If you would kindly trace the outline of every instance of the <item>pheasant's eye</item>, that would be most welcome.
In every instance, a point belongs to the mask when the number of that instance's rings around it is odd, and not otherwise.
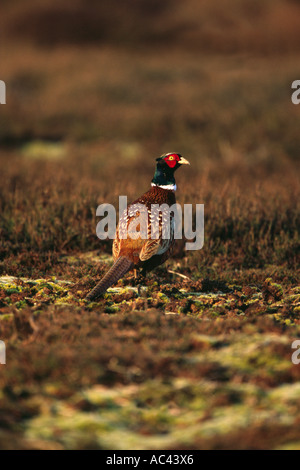
[[[179,159],[176,154],[169,154],[171,155],[167,155],[164,157],[164,161],[168,166],[169,168],[174,169],[176,166]]]

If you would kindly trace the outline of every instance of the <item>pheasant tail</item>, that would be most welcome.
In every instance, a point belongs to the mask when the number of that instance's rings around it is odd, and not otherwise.
[[[104,293],[105,293],[108,288],[115,283],[129,271],[133,267],[133,263],[127,257],[122,256],[116,260],[116,261],[113,265],[95,287],[88,295],[86,299],[90,301],[96,300]]]

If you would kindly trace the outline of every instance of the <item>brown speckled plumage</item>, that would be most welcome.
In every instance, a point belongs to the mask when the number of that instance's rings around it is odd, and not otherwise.
[[[87,295],[87,300],[96,300],[113,284],[131,269],[142,268],[143,274],[164,263],[170,256],[174,243],[174,215],[171,211],[169,219],[169,211],[151,212],[152,205],[157,205],[161,206],[165,204],[169,207],[176,203],[175,190],[163,188],[164,184],[152,186],[150,190],[128,205],[127,210],[121,215],[113,244],[113,250],[114,265],[91,292]],[[167,154],[158,159],[158,165],[163,168],[163,174],[166,178],[166,182],[165,186],[168,188],[172,186],[167,179],[183,163],[189,163],[178,154]],[[178,163],[170,170],[162,159],[166,160],[175,155]],[[147,238],[142,238],[140,233],[141,225],[146,227],[147,233]],[[164,239],[162,235],[165,225],[169,231],[169,237]],[[137,210],[136,205],[142,204],[146,211]],[[119,234],[127,232],[127,239]],[[161,171],[158,177],[162,178]],[[155,237],[153,240],[153,233],[155,233]],[[162,165],[167,166],[166,170]],[[174,179],[174,189],[176,188]],[[153,232],[151,237],[151,228]]]

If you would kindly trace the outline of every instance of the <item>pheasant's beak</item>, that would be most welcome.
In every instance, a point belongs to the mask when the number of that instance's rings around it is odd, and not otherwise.
[[[184,158],[182,157],[179,158],[181,159],[177,162],[180,164],[186,164],[190,165],[190,162]]]

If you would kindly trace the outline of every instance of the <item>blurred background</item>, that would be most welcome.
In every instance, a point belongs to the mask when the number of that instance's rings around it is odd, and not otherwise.
[[[114,143],[133,155],[145,149],[147,158],[171,149],[177,149],[195,158],[232,158],[236,151],[243,160],[273,161],[277,159],[297,160],[299,152],[299,109],[291,104],[291,82],[300,77],[300,2],[296,0],[241,0],[205,1],[153,0],[69,1],[3,0],[1,15],[1,79],[7,83],[7,106],[1,107],[0,144],[7,146],[19,146],[35,139],[62,141]]]
[[[298,172],[300,140],[300,107],[291,103],[291,83],[300,77],[300,2],[296,0],[185,0],[125,0],[121,1],[3,0],[1,14],[1,50],[0,77],[7,84],[7,104],[0,107],[1,185],[2,235],[1,260],[23,248],[41,252],[75,248],[86,249],[100,247],[95,232],[95,207],[103,201],[117,204],[119,193],[134,198],[148,188],[153,172],[153,159],[165,152],[177,151],[191,160],[193,171],[178,174],[181,202],[206,203],[207,255],[237,255],[237,264],[244,263],[251,266],[268,262],[282,262],[291,257],[294,264],[296,219],[299,187]],[[269,238],[262,247],[252,241],[265,236]],[[235,235],[234,253],[226,248]],[[281,246],[274,259],[274,243]],[[240,230],[234,231],[244,216],[245,220]],[[101,244],[101,248],[110,250],[109,242]],[[252,239],[244,240],[252,229]],[[241,255],[236,251],[244,243]]]

